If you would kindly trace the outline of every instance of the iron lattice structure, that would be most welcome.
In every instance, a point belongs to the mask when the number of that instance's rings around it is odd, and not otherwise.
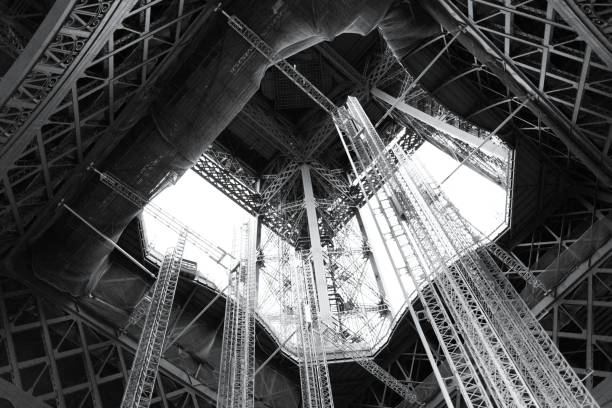
[[[49,13],[60,20],[46,19],[38,30],[40,34],[24,51],[31,53],[31,59],[21,64],[14,64],[4,78],[0,92],[0,166],[2,173],[0,188],[7,201],[2,200],[0,233],[5,237],[26,234],[34,224],[44,223],[47,215],[39,214],[55,207],[57,201],[66,195],[82,170],[118,140],[117,135],[125,135],[151,102],[156,83],[210,14],[209,6],[196,1],[169,1],[156,2],[87,0],[86,1],[55,3]],[[119,30],[120,25],[128,29]]]
[[[158,372],[158,367],[164,351],[164,345],[175,293],[178,281],[187,232],[183,231],[179,236],[179,240],[174,248],[168,250],[160,267],[158,276],[156,281],[133,364],[131,369],[130,376],[121,404],[121,408],[148,408],[151,400]]]
[[[575,406],[594,407],[598,405],[568,364],[560,361],[553,344],[538,335],[538,329],[524,320],[526,315],[518,313],[520,300],[510,291],[507,283],[502,286],[492,278],[490,268],[495,269],[490,257],[475,250],[477,244],[455,210],[439,191],[428,190],[427,181],[414,165],[397,149],[384,145],[355,98],[349,98],[346,112],[341,112],[336,121],[358,176],[367,166],[376,169],[375,173],[386,181],[379,194],[379,217],[388,225],[388,244],[394,242],[405,263],[404,270],[411,276],[416,292],[428,292],[431,301],[422,295],[423,305],[432,306],[435,310],[446,309],[464,344],[464,359],[472,358],[484,381],[478,385],[478,393],[471,393],[461,384],[460,371],[454,371],[465,399],[479,406],[491,405],[490,397],[500,406]],[[432,311],[427,310],[432,324],[436,326]],[[420,272],[420,280],[415,279],[414,269]],[[412,262],[406,255],[410,252],[414,255]],[[397,161],[403,165],[396,170]],[[441,326],[448,324],[445,318]]]
[[[240,243],[240,263],[229,275],[229,290],[226,301],[221,358],[217,404],[217,408],[246,408],[254,406],[255,334],[255,313],[257,301],[257,278],[255,233],[250,225],[246,224],[241,228]]]
[[[423,405],[418,396],[414,388],[410,385],[404,384],[394,377],[386,370],[372,360],[371,356],[367,353],[357,348],[351,344],[356,335],[352,334],[345,338],[338,335],[334,328],[324,326],[321,328],[324,340],[333,345],[344,352],[347,357],[356,362],[362,367],[385,385],[397,393],[412,406],[416,406]]]
[[[299,366],[302,400],[302,406],[310,408],[333,408],[334,406],[326,356],[325,344],[322,334],[323,326],[319,318],[319,305],[314,282],[311,261],[308,253],[304,252],[300,255],[302,259],[301,267],[294,269],[293,282],[295,289],[295,303],[298,310],[297,328],[299,345],[301,349],[299,355]]]

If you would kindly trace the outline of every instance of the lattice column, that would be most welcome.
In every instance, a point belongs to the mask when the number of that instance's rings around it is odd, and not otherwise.
[[[146,319],[121,405],[121,408],[145,408],[149,406],[154,389],[158,366],[161,358],[173,301],[180,272],[180,267],[184,250],[187,232],[183,231],[179,234],[179,239],[175,248],[168,250],[161,265],[154,289]]]
[[[255,324],[255,309],[257,302],[257,272],[256,263],[257,259],[256,246],[257,228],[244,224],[241,230],[240,249],[240,266],[230,273],[229,289],[226,304],[224,324],[224,331],[221,356],[217,407],[224,408],[235,407],[245,408],[254,407]]]
[[[302,396],[302,406],[306,408],[334,408],[325,350],[325,345],[321,333],[322,326],[318,314],[318,298],[316,292],[310,257],[308,252],[301,253],[302,261],[301,268],[296,268],[293,275],[292,284],[294,285],[295,303],[298,309],[297,331],[299,335],[300,353],[299,367]]]
[[[416,256],[417,266],[426,272],[416,280],[409,261],[405,263],[416,287],[423,290],[422,296],[430,309],[446,310],[464,343],[464,357],[479,363],[471,369],[478,369],[487,389],[480,389],[481,396],[492,395],[496,405],[511,407],[578,406],[593,407],[597,405],[585,388],[569,377],[548,345],[541,340],[536,325],[525,325],[522,306],[514,300],[508,283],[493,279],[491,273],[495,274],[494,263],[474,250],[476,243],[469,229],[457,212],[438,189],[432,189],[427,179],[405,156],[401,149],[384,145],[356,100],[349,98],[346,116],[338,115],[337,123],[357,174],[361,176],[362,184],[372,178],[382,184],[383,197],[379,201],[379,210],[388,227],[387,239],[395,242],[404,259],[412,251]],[[468,399],[473,399],[464,385],[461,394]],[[523,273],[533,284],[537,281]],[[434,281],[438,290],[431,289]],[[435,292],[439,292],[440,298],[435,298]],[[550,362],[554,358],[557,365]]]
[[[321,243],[318,218],[316,209],[317,205],[313,192],[311,174],[309,165],[302,165],[300,169],[301,173],[304,192],[304,205],[306,209],[310,242],[310,249],[311,257],[314,268],[313,274],[314,276],[314,282],[316,289],[316,295],[318,298],[318,318],[327,323],[331,323],[331,312],[328,294],[326,276],[327,275],[323,260],[323,249]]]

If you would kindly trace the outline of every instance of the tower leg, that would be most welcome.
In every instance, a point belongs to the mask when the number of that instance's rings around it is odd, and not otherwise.
[[[318,218],[316,212],[316,202],[313,191],[312,182],[309,165],[305,164],[300,167],[304,192],[304,204],[306,209],[310,242],[311,259],[313,264],[314,279],[317,292],[319,311],[319,318],[323,323],[331,324],[331,311],[328,297],[325,268],[323,260],[323,252],[318,225]]]

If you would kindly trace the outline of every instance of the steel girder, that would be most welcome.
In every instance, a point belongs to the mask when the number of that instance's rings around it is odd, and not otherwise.
[[[156,83],[190,38],[202,25],[212,10],[199,2],[188,0],[158,0],[145,3],[89,0],[84,2],[57,2],[27,47],[0,84],[0,125],[4,136],[0,158],[2,181],[0,200],[0,216],[3,232],[11,236],[23,232],[27,235],[34,229],[43,227],[57,200],[72,192],[81,179],[87,163],[99,160],[108,153],[146,110],[154,93]]]
[[[610,110],[612,95],[606,81],[612,70],[594,57],[590,45],[584,43],[574,29],[556,15],[551,2],[546,3],[530,1],[515,5],[507,1],[463,0],[457,1],[441,0],[436,3],[423,2],[423,5],[440,24],[449,31],[462,30],[459,41],[466,50],[475,57],[474,61],[462,60],[460,49],[451,47],[449,57],[458,67],[471,65],[477,59],[484,69],[469,76],[492,95],[492,104],[511,112],[516,102],[502,102],[510,96],[517,100],[528,98],[527,106],[531,112],[525,111],[516,116],[515,124],[539,144],[548,149],[550,155],[558,158],[560,151],[565,161],[559,160],[563,167],[567,167],[568,157],[580,163],[608,187],[612,186],[612,165],[610,159]],[[578,167],[573,174],[578,180],[588,178],[586,173]]]
[[[193,170],[198,174],[252,215],[260,215],[262,223],[292,244],[297,246],[301,231],[298,221],[303,221],[302,214],[303,205],[289,205],[293,202],[288,196],[298,181],[299,168],[294,160],[286,160],[284,165],[279,168],[276,174],[265,176],[258,179],[248,167],[232,158],[220,146],[214,145],[198,160]],[[333,236],[333,232],[351,218],[357,208],[365,203],[359,194],[350,187],[348,181],[339,176],[338,171],[330,170],[320,163],[314,162],[315,177],[319,185],[325,189],[327,197],[321,197],[318,209],[322,218],[321,229],[321,236]]]
[[[563,294],[570,290],[587,274],[607,261],[612,253],[612,223],[609,209],[605,209],[603,202],[591,202],[592,198],[578,194],[567,199],[563,208],[550,215],[521,242],[514,246],[512,253],[526,265],[530,266],[531,271],[546,281],[547,288],[554,291],[545,295],[528,289],[523,290],[522,295],[537,316],[542,316],[554,306],[559,294]],[[511,280],[516,277],[508,276]]]
[[[71,301],[60,301],[52,296],[47,298],[10,278],[3,278],[0,282],[0,314],[3,339],[2,344],[7,360],[0,367],[0,373],[24,393],[58,408],[77,407],[92,407],[97,408],[119,406],[124,385],[127,381],[130,363],[137,343],[126,335],[120,335],[91,316],[75,303]],[[185,407],[203,408],[213,406],[216,393],[185,372],[168,361],[162,361],[152,406],[166,407],[170,403]],[[63,310],[58,307],[63,303]]]
[[[597,387],[603,380],[612,376],[612,338],[608,330],[610,324],[609,311],[612,305],[609,301],[612,278],[609,256],[603,266],[590,269],[580,280],[574,283],[572,290],[567,292],[556,300],[547,314],[543,315],[541,321],[543,325],[558,346],[561,352],[565,352],[575,371],[583,377],[586,385],[590,390],[597,391]]]
[[[612,5],[603,3],[599,4],[595,4],[587,1],[561,0],[552,2],[554,8],[564,20],[568,22],[608,67],[612,69],[612,34],[610,30],[612,23],[609,16]]]

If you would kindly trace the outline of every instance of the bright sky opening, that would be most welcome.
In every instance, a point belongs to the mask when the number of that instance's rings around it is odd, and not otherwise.
[[[239,227],[250,219],[250,215],[209,183],[192,171],[188,171],[175,185],[168,188],[155,197],[154,203],[161,207],[207,239],[229,252],[236,253],[235,237],[239,236]],[[505,228],[506,216],[506,190],[466,166],[462,166],[442,184],[442,190],[465,218],[482,232],[492,238]],[[381,237],[377,235],[371,214],[365,205],[361,212],[386,290],[387,300],[393,314],[397,316],[404,310],[406,301],[400,289],[390,261],[386,253]],[[413,157],[420,162],[436,182],[441,183],[458,167],[458,162],[426,141],[415,153]],[[227,285],[227,272],[205,255],[188,243],[184,257],[198,263],[199,278],[211,282],[220,290]],[[178,235],[148,214],[144,212],[145,230],[149,245],[156,251],[162,253],[176,242]],[[413,292],[414,288],[407,284],[408,293]]]

